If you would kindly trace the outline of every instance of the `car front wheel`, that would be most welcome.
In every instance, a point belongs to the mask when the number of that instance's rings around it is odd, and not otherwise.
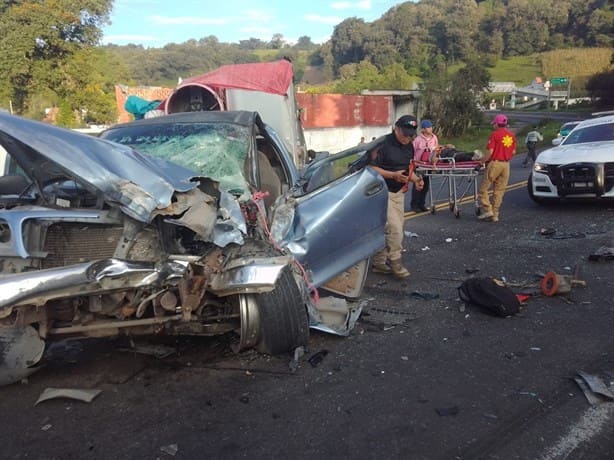
[[[268,354],[278,354],[290,351],[297,347],[307,343],[309,334],[308,318],[302,296],[289,267],[286,267],[282,272],[273,291],[260,294],[242,294],[238,296],[241,322],[240,333],[240,342],[236,348],[237,350],[254,347],[260,352]]]

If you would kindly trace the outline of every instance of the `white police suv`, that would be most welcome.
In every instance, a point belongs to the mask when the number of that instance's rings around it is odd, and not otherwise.
[[[585,120],[579,123],[558,146],[551,148],[540,153],[537,158],[528,181],[528,193],[534,201],[541,204],[559,200],[563,198],[614,198],[614,115]]]

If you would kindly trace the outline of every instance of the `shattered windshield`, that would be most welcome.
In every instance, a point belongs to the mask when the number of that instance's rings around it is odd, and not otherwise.
[[[215,123],[198,123],[163,125],[159,124],[127,127],[112,129],[105,134],[104,139],[128,145],[141,152],[176,163],[194,171],[198,174],[218,181],[225,190],[238,195],[242,195],[250,190],[244,175],[244,163],[249,147],[250,133],[248,127],[227,123]]]

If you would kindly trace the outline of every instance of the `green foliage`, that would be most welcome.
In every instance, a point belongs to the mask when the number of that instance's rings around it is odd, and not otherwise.
[[[348,64],[341,67],[340,72],[341,78],[333,87],[333,92],[348,94],[359,94],[364,90],[390,90],[394,89],[399,90],[408,90],[414,88],[418,79],[409,75],[401,64],[392,64],[386,67],[380,72],[377,67],[367,60],[363,60],[360,64]]]
[[[366,55],[365,49],[366,37],[370,27],[362,20],[354,17],[343,21],[335,27],[331,40],[331,51],[335,59],[335,70],[338,70],[346,64],[358,63],[364,60]]]
[[[296,81],[312,79],[320,85],[306,88],[308,92],[358,93],[363,90],[411,89],[423,80],[429,93],[425,101],[434,117],[438,117],[446,135],[471,130],[476,122],[475,96],[487,69],[494,81],[511,81],[525,86],[536,77],[564,76],[572,79],[572,95],[580,95],[586,82],[591,95],[609,104],[611,83],[608,64],[614,42],[610,27],[614,22],[614,6],[603,0],[434,0],[399,3],[372,24],[358,18],[349,18],[336,25],[330,41],[320,46],[314,44],[309,36],[302,36],[293,47],[278,33],[268,42],[253,38],[235,44],[221,43],[214,35],[157,48],[145,48],[139,45],[97,47],[102,25],[107,21],[114,0],[22,0],[0,2],[0,107],[8,107],[10,100],[15,112],[41,118],[46,107],[61,104],[65,124],[69,124],[70,113],[78,113],[86,122],[107,123],[115,119],[114,84],[175,86],[178,79],[205,73],[225,64],[269,61],[286,57],[293,61]],[[318,66],[318,72],[311,72],[309,66]]]
[[[541,59],[543,74],[546,78],[559,77],[575,78],[581,76],[588,76],[600,71],[607,69],[612,55],[612,48],[568,48],[566,49],[554,50],[542,54]]]
[[[540,63],[541,59],[540,54],[533,54],[525,56],[518,56],[497,60],[496,65],[487,69],[491,75],[492,81],[511,81],[520,86],[526,85],[532,81],[537,77],[543,76]]]
[[[49,90],[60,92],[65,91],[65,83],[71,77],[64,65],[67,59],[84,47],[96,45],[101,35],[101,25],[108,20],[112,0],[25,0],[18,2],[11,2],[3,6],[0,18],[0,54],[4,57],[0,62],[0,81],[4,81],[3,92],[9,94],[16,112],[21,113],[28,111],[29,100],[34,93]]]
[[[430,79],[423,84],[423,98],[425,106],[425,117],[434,121],[443,136],[463,136],[471,126],[479,123],[482,118],[482,114],[477,107],[477,97],[487,86],[491,76],[479,63],[471,62],[452,76],[448,76],[445,72],[433,73]]]
[[[614,107],[614,69],[610,70],[604,71],[594,75],[587,81],[586,88],[592,97],[596,99],[598,107]]]
[[[69,128],[75,128],[79,126],[75,112],[72,108],[70,103],[66,100],[62,100],[58,106],[58,112],[56,120],[57,125],[62,127]]]

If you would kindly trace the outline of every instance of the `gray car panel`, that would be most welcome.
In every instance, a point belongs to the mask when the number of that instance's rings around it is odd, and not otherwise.
[[[154,210],[169,207],[174,191],[186,191],[194,188],[198,185],[190,180],[195,176],[193,172],[174,164],[143,155],[125,146],[50,125],[0,112],[0,142],[22,169],[30,172],[41,186],[61,180],[75,180],[94,193],[99,191],[109,200],[120,204],[129,215],[141,221],[149,221]]]

